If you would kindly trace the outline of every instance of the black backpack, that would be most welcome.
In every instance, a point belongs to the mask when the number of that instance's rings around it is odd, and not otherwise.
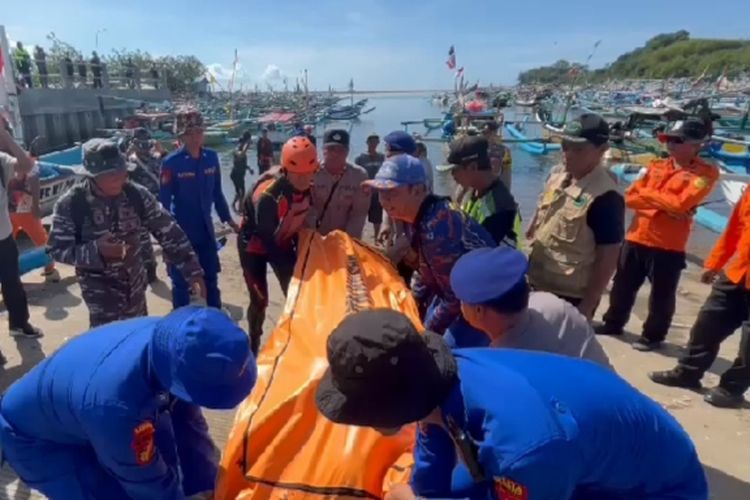
[[[74,190],[72,195],[71,206],[71,213],[75,228],[75,238],[76,244],[82,244],[82,227],[87,217],[91,218],[92,214],[90,205],[86,197],[86,187],[82,183],[70,188]],[[143,221],[145,217],[145,206],[143,198],[138,189],[128,182],[123,185],[123,191],[131,205],[133,206],[139,219]],[[115,219],[119,216],[115,212]]]

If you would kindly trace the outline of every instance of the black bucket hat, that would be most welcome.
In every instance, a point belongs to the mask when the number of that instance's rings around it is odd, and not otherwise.
[[[330,366],[322,378],[316,394],[316,403],[321,413],[330,420],[337,423],[360,426],[386,428],[398,427],[423,419],[446,399],[457,380],[457,367],[455,359],[440,335],[430,332],[420,335],[407,316],[389,309],[374,309],[360,312],[346,317],[328,338],[327,351]]]

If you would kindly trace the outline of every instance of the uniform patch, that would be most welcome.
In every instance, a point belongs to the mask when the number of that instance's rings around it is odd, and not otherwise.
[[[693,184],[694,184],[695,188],[699,189],[703,189],[708,186],[709,182],[708,181],[705,177],[700,177],[696,179],[695,180]]]
[[[496,496],[501,500],[528,500],[528,489],[524,486],[517,482],[505,477],[502,477],[494,479]]]
[[[180,178],[192,178],[196,177],[196,176],[195,172],[192,172],[188,171],[186,172],[178,172],[177,177]]]
[[[140,466],[144,466],[148,465],[153,461],[156,451],[154,439],[155,429],[152,422],[146,421],[135,428],[133,432],[133,438],[132,445],[135,455],[136,463]]]
[[[171,170],[165,169],[162,171],[161,178],[161,183],[165,185],[168,185],[171,181],[172,175]]]

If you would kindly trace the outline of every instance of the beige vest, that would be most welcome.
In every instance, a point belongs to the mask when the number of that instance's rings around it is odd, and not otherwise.
[[[587,223],[587,212],[595,198],[609,191],[617,190],[617,185],[608,172],[599,166],[585,177],[566,187],[562,187],[567,174],[563,169],[551,174],[539,203],[529,259],[529,270],[528,275],[530,282],[535,289],[573,298],[582,298],[589,282],[595,258],[595,242],[594,235]]]

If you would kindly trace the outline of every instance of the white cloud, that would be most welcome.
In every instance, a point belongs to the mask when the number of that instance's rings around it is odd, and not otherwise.
[[[275,64],[268,64],[260,76],[260,80],[270,82],[283,80],[284,76],[279,66]]]
[[[233,72],[235,71],[231,65],[224,65],[220,63],[214,63],[206,65],[207,70],[219,80],[227,80],[231,79]],[[244,71],[241,64],[237,63],[236,69],[235,78],[242,78],[244,75]]]

